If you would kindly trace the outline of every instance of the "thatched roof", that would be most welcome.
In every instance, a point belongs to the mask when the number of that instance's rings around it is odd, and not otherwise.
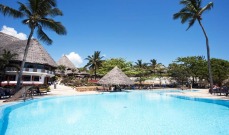
[[[36,39],[32,39],[30,43],[30,45],[27,56],[26,61],[26,62],[31,63],[35,63],[40,64],[49,65],[53,67],[57,67],[57,65],[55,61],[53,59],[47,52],[43,47]],[[15,60],[20,61],[22,61],[23,60],[24,52],[26,46],[27,40],[21,40],[15,37],[0,32],[0,56],[5,48],[7,51],[11,51],[13,53],[19,54],[18,55]]]
[[[62,56],[57,62],[57,65],[62,65],[66,67],[67,68],[72,69],[76,69],[76,68],[72,62],[68,59],[66,55]]]
[[[135,83],[126,75],[116,66],[117,67],[115,67],[103,77],[98,81],[98,84],[107,85],[131,85]]]

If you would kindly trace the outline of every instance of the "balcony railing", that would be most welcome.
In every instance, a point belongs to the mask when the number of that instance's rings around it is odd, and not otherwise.
[[[30,72],[35,72],[42,73],[53,74],[54,76],[54,71],[47,70],[43,69],[29,68],[23,68],[23,71]],[[5,70],[10,71],[19,71],[15,68],[13,67],[9,67]]]

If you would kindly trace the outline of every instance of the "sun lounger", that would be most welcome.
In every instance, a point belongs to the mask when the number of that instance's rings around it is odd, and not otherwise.
[[[213,94],[216,94],[222,96],[220,95],[224,95],[227,96],[229,92],[227,87],[225,86],[223,86],[223,87],[215,89],[213,89]]]
[[[0,99],[3,98],[8,98],[15,94],[15,93],[14,89],[6,88],[0,88]]]
[[[37,89],[33,89],[33,95],[42,95],[47,94],[47,91],[40,91],[40,89],[38,87]]]

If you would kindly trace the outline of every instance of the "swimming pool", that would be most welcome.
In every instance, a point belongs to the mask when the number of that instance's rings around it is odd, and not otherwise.
[[[74,96],[68,97],[49,98],[29,101],[9,106],[0,107],[0,135],[47,135],[109,135],[156,135],[170,134],[201,135],[229,135],[229,109],[227,101],[221,101],[219,105],[212,102],[205,102],[205,99],[192,99],[169,96],[160,92],[146,91],[130,91],[128,92],[120,92],[95,95]]]

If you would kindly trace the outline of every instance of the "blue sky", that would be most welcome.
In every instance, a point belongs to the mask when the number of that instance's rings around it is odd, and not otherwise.
[[[88,55],[92,55],[94,51],[101,51],[101,54],[105,56],[106,59],[113,58],[123,58],[129,61],[135,62],[141,58],[144,62],[148,62],[152,59],[156,59],[158,63],[162,63],[166,66],[178,57],[195,56],[197,55],[206,56],[206,47],[204,35],[200,27],[197,23],[187,31],[188,24],[181,24],[179,20],[173,20],[172,17],[174,13],[178,12],[181,8],[179,4],[179,0],[64,0],[57,0],[58,6],[63,12],[64,16],[55,18],[55,20],[61,21],[66,28],[68,33],[66,36],[60,36],[50,31],[46,31],[53,40],[54,41],[52,45],[48,46],[42,42],[40,42],[46,49],[56,62],[64,54],[70,54],[72,51],[76,59],[74,63],[77,67],[81,67],[85,65],[87,61],[85,59]],[[229,0],[212,0],[214,3],[214,9],[203,14],[203,20],[202,22],[207,32],[210,41],[211,57],[229,60]],[[29,28],[21,24],[21,20],[15,20],[10,17],[0,14],[0,30],[4,25],[13,28],[18,32],[29,34]],[[1,0],[0,3],[16,8],[18,8],[18,5],[15,0]],[[204,0],[203,5],[209,2],[209,0]],[[26,0],[18,0],[23,2]]]

